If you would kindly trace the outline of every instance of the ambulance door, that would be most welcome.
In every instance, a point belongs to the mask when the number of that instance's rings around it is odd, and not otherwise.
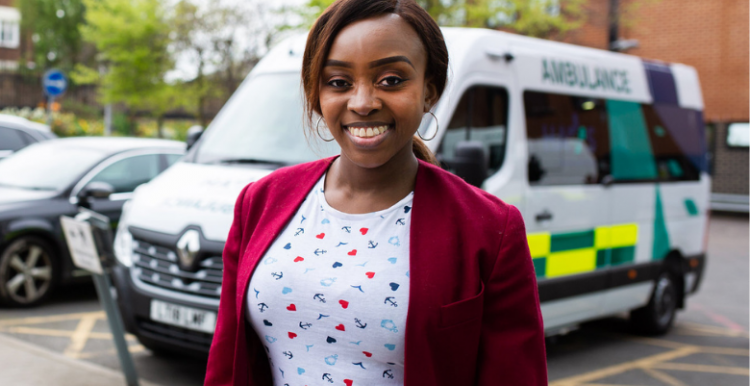
[[[454,173],[455,149],[459,143],[469,141],[482,143],[488,162],[488,170],[487,177],[482,185],[487,191],[511,204],[518,205],[521,197],[520,188],[507,182],[512,171],[508,162],[508,153],[513,151],[508,147],[509,87],[498,75],[476,74],[459,88],[458,98],[448,98],[448,100],[457,100],[446,120],[447,125],[435,155],[443,168]]]
[[[608,284],[605,256],[599,252],[598,243],[602,243],[610,220],[611,193],[608,185],[610,144],[605,100],[601,99],[525,90],[523,96],[527,144],[527,174],[528,186],[525,218],[529,243],[539,285],[539,292],[546,329],[550,330],[567,326],[600,315],[605,291]]]

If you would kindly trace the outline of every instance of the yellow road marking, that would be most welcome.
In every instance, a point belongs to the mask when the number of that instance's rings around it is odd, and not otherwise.
[[[748,368],[724,366],[677,363],[655,363],[652,367],[665,370],[673,370],[682,371],[699,372],[723,374],[750,376],[750,371]]]
[[[100,351],[88,352],[83,352],[78,354],[77,357],[79,359],[86,359],[103,355],[116,355],[117,351],[113,349],[111,350]],[[137,353],[146,351],[145,347],[139,344],[137,344],[128,346],[128,351],[131,353]]]
[[[746,338],[750,337],[748,333],[743,331],[739,331],[718,327],[700,324],[690,323],[681,323],[679,327],[675,332],[684,332],[685,330],[696,333],[701,333],[710,335],[732,337],[742,337]]]
[[[571,386],[604,378],[610,376],[619,374],[632,369],[651,367],[655,363],[667,361],[691,355],[700,351],[699,347],[691,346],[687,346],[678,349],[627,362],[586,373],[566,378],[552,382],[549,386]]]
[[[66,356],[74,358],[83,350],[92,332],[97,320],[97,316],[88,316],[81,318],[75,331],[70,335],[70,342],[63,354]]]
[[[671,386],[689,386],[684,383],[673,377],[665,373],[649,368],[644,368],[643,371],[652,377]]]
[[[102,311],[79,313],[55,315],[36,317],[30,317],[0,320],[0,326],[6,326],[24,324],[36,324],[53,322],[79,319],[90,316],[95,316],[99,319],[103,319],[106,318],[105,313]]]
[[[0,329],[0,332],[6,332],[20,334],[61,337],[71,337],[76,331],[47,329],[30,327],[18,326],[20,327],[9,327]],[[91,332],[88,338],[95,339],[100,339],[111,340],[113,336],[109,333]],[[126,340],[135,340],[136,338],[132,335],[126,333]]]

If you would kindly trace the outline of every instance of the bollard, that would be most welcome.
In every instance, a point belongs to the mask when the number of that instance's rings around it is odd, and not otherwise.
[[[137,373],[125,339],[125,333],[122,319],[111,292],[112,285],[109,276],[110,269],[115,263],[112,247],[113,239],[109,219],[105,216],[84,208],[79,208],[79,214],[74,218],[61,215],[61,222],[63,230],[74,264],[78,267],[91,272],[100,303],[105,312],[122,369],[128,386],[139,386]]]

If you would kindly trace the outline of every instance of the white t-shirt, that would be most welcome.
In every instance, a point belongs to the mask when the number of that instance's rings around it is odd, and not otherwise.
[[[328,205],[323,194],[325,174],[309,194],[297,212],[257,265],[248,287],[246,315],[267,351],[275,385],[301,386],[326,384],[365,385],[403,385],[404,369],[404,342],[409,293],[409,232],[413,192],[389,209],[367,214],[348,214],[337,211]]]

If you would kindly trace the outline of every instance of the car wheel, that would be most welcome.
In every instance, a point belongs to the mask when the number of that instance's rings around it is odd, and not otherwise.
[[[22,236],[12,241],[0,254],[0,302],[14,307],[29,307],[39,305],[51,292],[57,282],[59,262],[48,243],[40,238],[32,236]]]
[[[669,272],[663,272],[658,278],[655,284],[654,290],[648,304],[644,307],[631,312],[631,321],[636,330],[642,333],[654,335],[661,335],[667,333],[673,324],[676,315],[678,304],[678,299],[674,276]]]

